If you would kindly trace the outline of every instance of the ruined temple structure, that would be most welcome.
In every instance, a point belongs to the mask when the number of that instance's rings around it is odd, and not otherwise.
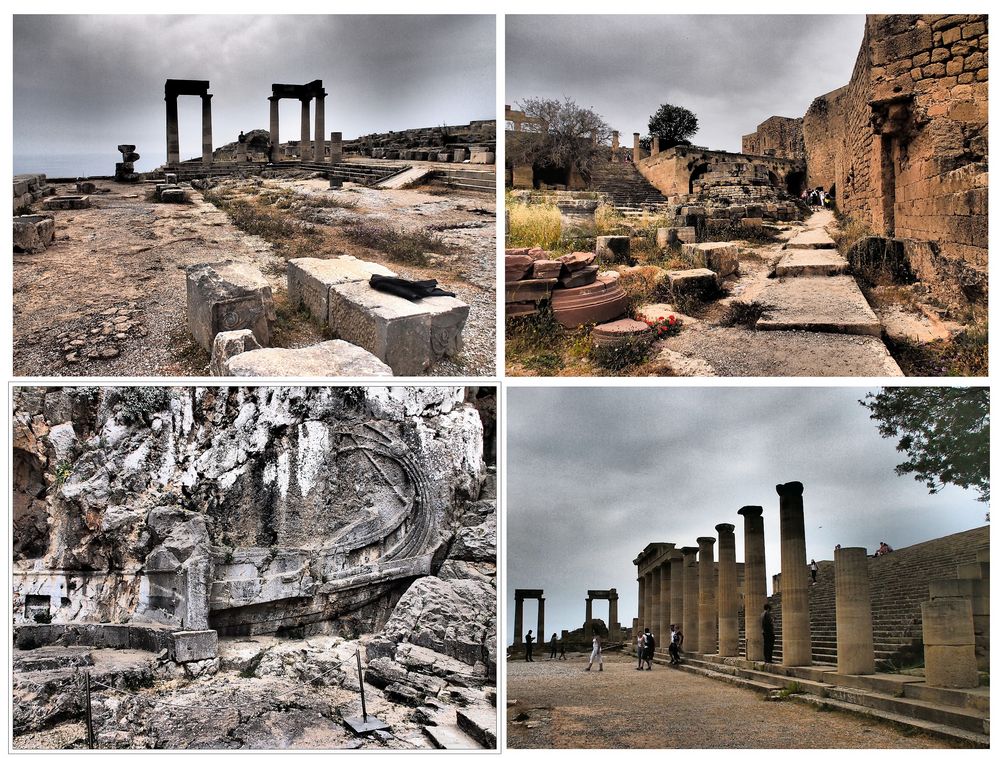
[[[663,647],[671,624],[679,625],[685,637],[682,668],[773,695],[778,689],[795,690],[805,700],[831,708],[867,713],[980,746],[988,744],[989,688],[980,684],[980,672],[989,672],[989,530],[986,526],[874,556],[863,547],[840,547],[831,560],[820,561],[815,584],[810,577],[801,482],[777,484],[778,507],[745,506],[738,511],[744,525],[717,524],[717,537],[697,537],[697,547],[658,542],[647,545],[637,558],[639,608],[633,632],[649,627],[660,642],[656,659],[665,664],[669,657]],[[771,596],[767,596],[764,517],[768,514],[780,524],[780,573],[773,576]],[[774,663],[766,663],[760,617],[765,603],[771,603],[775,630]],[[735,541],[742,530],[744,564],[735,563]]]
[[[259,662],[230,655],[239,641],[320,639],[299,657],[359,638],[371,682],[417,706],[451,682],[480,691],[495,680],[495,473],[484,458],[484,427],[479,394],[459,388],[229,388],[21,388],[14,393],[13,558],[13,610],[17,700],[15,732],[30,732],[81,711],[66,660],[93,661],[92,678],[109,686],[166,677],[197,679],[234,666],[250,678]],[[147,744],[112,732],[105,738],[118,746],[185,745],[178,734],[146,735]],[[45,668],[45,688],[71,690],[70,700],[31,695],[37,667]],[[103,651],[113,648],[137,656],[127,669],[108,664]],[[200,736],[222,747],[243,746],[224,735]],[[335,681],[344,683],[356,670],[347,666]]]
[[[893,247],[918,279],[946,301],[959,296],[984,303],[987,285],[988,105],[988,19],[986,15],[868,15],[863,39],[850,81],[844,87],[816,97],[801,120],[802,146],[808,187],[822,186],[834,194],[839,211],[871,228],[872,235],[897,240]],[[755,134],[744,137],[744,146],[775,146],[775,119],[768,119]]]
[[[586,613],[583,625],[573,630],[563,629],[557,636],[560,647],[568,651],[582,652],[591,650],[593,637],[596,635],[602,638],[605,648],[612,648],[621,644],[625,639],[629,630],[618,623],[618,591],[614,588],[607,590],[588,590],[586,600]],[[520,654],[524,649],[525,629],[530,628],[540,650],[546,649],[552,637],[546,633],[545,620],[545,606],[544,589],[514,589],[514,642],[507,649],[508,655]],[[534,628],[524,624],[524,600],[537,600],[537,620]],[[593,604],[595,600],[608,600],[608,622],[594,615]]]

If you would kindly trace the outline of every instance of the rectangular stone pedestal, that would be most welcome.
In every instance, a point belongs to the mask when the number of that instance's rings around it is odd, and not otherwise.
[[[305,307],[316,320],[325,325],[329,323],[329,291],[332,286],[349,282],[368,281],[373,273],[385,276],[396,276],[394,272],[379,264],[361,260],[351,256],[345,255],[330,259],[300,258],[289,260],[287,270],[288,292],[289,303],[294,307]]]
[[[206,351],[211,352],[216,333],[248,328],[261,345],[268,346],[270,342],[270,323],[276,320],[271,290],[264,276],[254,267],[248,264],[227,261],[221,263],[192,265],[187,268],[187,315],[189,328],[194,338]]]

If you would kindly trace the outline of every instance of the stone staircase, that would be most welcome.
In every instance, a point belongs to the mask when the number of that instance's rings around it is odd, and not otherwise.
[[[496,173],[492,171],[485,171],[470,169],[460,169],[442,168],[433,170],[430,174],[430,184],[434,185],[443,186],[462,191],[494,195],[496,191]]]
[[[644,212],[657,213],[665,212],[669,206],[668,200],[642,176],[632,163],[603,161],[599,160],[593,166],[591,174],[591,190],[601,193],[607,197],[617,212],[627,216],[638,216]]]

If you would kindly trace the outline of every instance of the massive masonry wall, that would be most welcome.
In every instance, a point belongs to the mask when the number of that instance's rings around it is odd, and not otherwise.
[[[987,141],[988,33],[986,16],[956,15],[874,15],[867,18],[864,39],[848,86],[815,99],[803,121],[809,185],[835,186],[838,205],[843,212],[869,224],[877,234],[933,243],[931,267],[944,276],[968,280],[984,274],[987,263]]]
[[[725,164],[752,166],[774,174],[774,186],[785,186],[789,175],[802,169],[801,161],[779,157],[737,154],[694,147],[676,146],[641,160],[635,164],[642,175],[665,196],[689,194],[694,191],[693,182],[715,167]]]
[[[754,133],[742,136],[742,150],[743,154],[766,155],[792,159],[801,159],[805,157],[805,149],[803,139],[803,119],[778,116],[772,116],[760,124]]]

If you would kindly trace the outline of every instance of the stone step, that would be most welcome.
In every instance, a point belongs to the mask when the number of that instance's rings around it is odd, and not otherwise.
[[[829,698],[821,698],[813,695],[803,694],[791,696],[795,699],[825,708],[848,712],[889,721],[915,729],[927,734],[954,739],[973,747],[989,747],[989,735],[904,715],[884,712],[874,708]]]
[[[829,698],[871,708],[883,712],[921,719],[977,733],[985,733],[984,714],[976,710],[920,700],[915,700],[846,687],[837,687],[829,689]]]
[[[496,711],[491,709],[477,708],[472,708],[457,711],[457,724],[459,728],[481,746],[490,749],[497,748],[497,738],[496,734],[497,724]]]
[[[375,186],[385,189],[398,189],[421,182],[432,171],[425,167],[411,167],[386,179],[377,181]]]
[[[836,244],[824,228],[807,228],[797,234],[784,244],[784,249],[788,250],[801,249],[836,249]]]
[[[776,687],[769,684],[746,678],[723,673],[687,663],[683,663],[676,668],[686,672],[703,676],[715,680],[754,691],[769,697],[781,689]]]
[[[848,263],[836,250],[818,249],[793,249],[781,258],[775,269],[775,274],[779,277],[812,276],[828,276],[844,274],[848,269]]]
[[[424,725],[423,729],[435,747],[442,749],[465,750],[473,750],[478,751],[482,749],[482,745],[463,731],[458,726],[444,725]]]
[[[792,277],[768,282],[758,299],[773,309],[762,316],[756,323],[757,330],[798,330],[866,335],[877,337],[881,336],[881,325],[855,281],[849,277]]]

